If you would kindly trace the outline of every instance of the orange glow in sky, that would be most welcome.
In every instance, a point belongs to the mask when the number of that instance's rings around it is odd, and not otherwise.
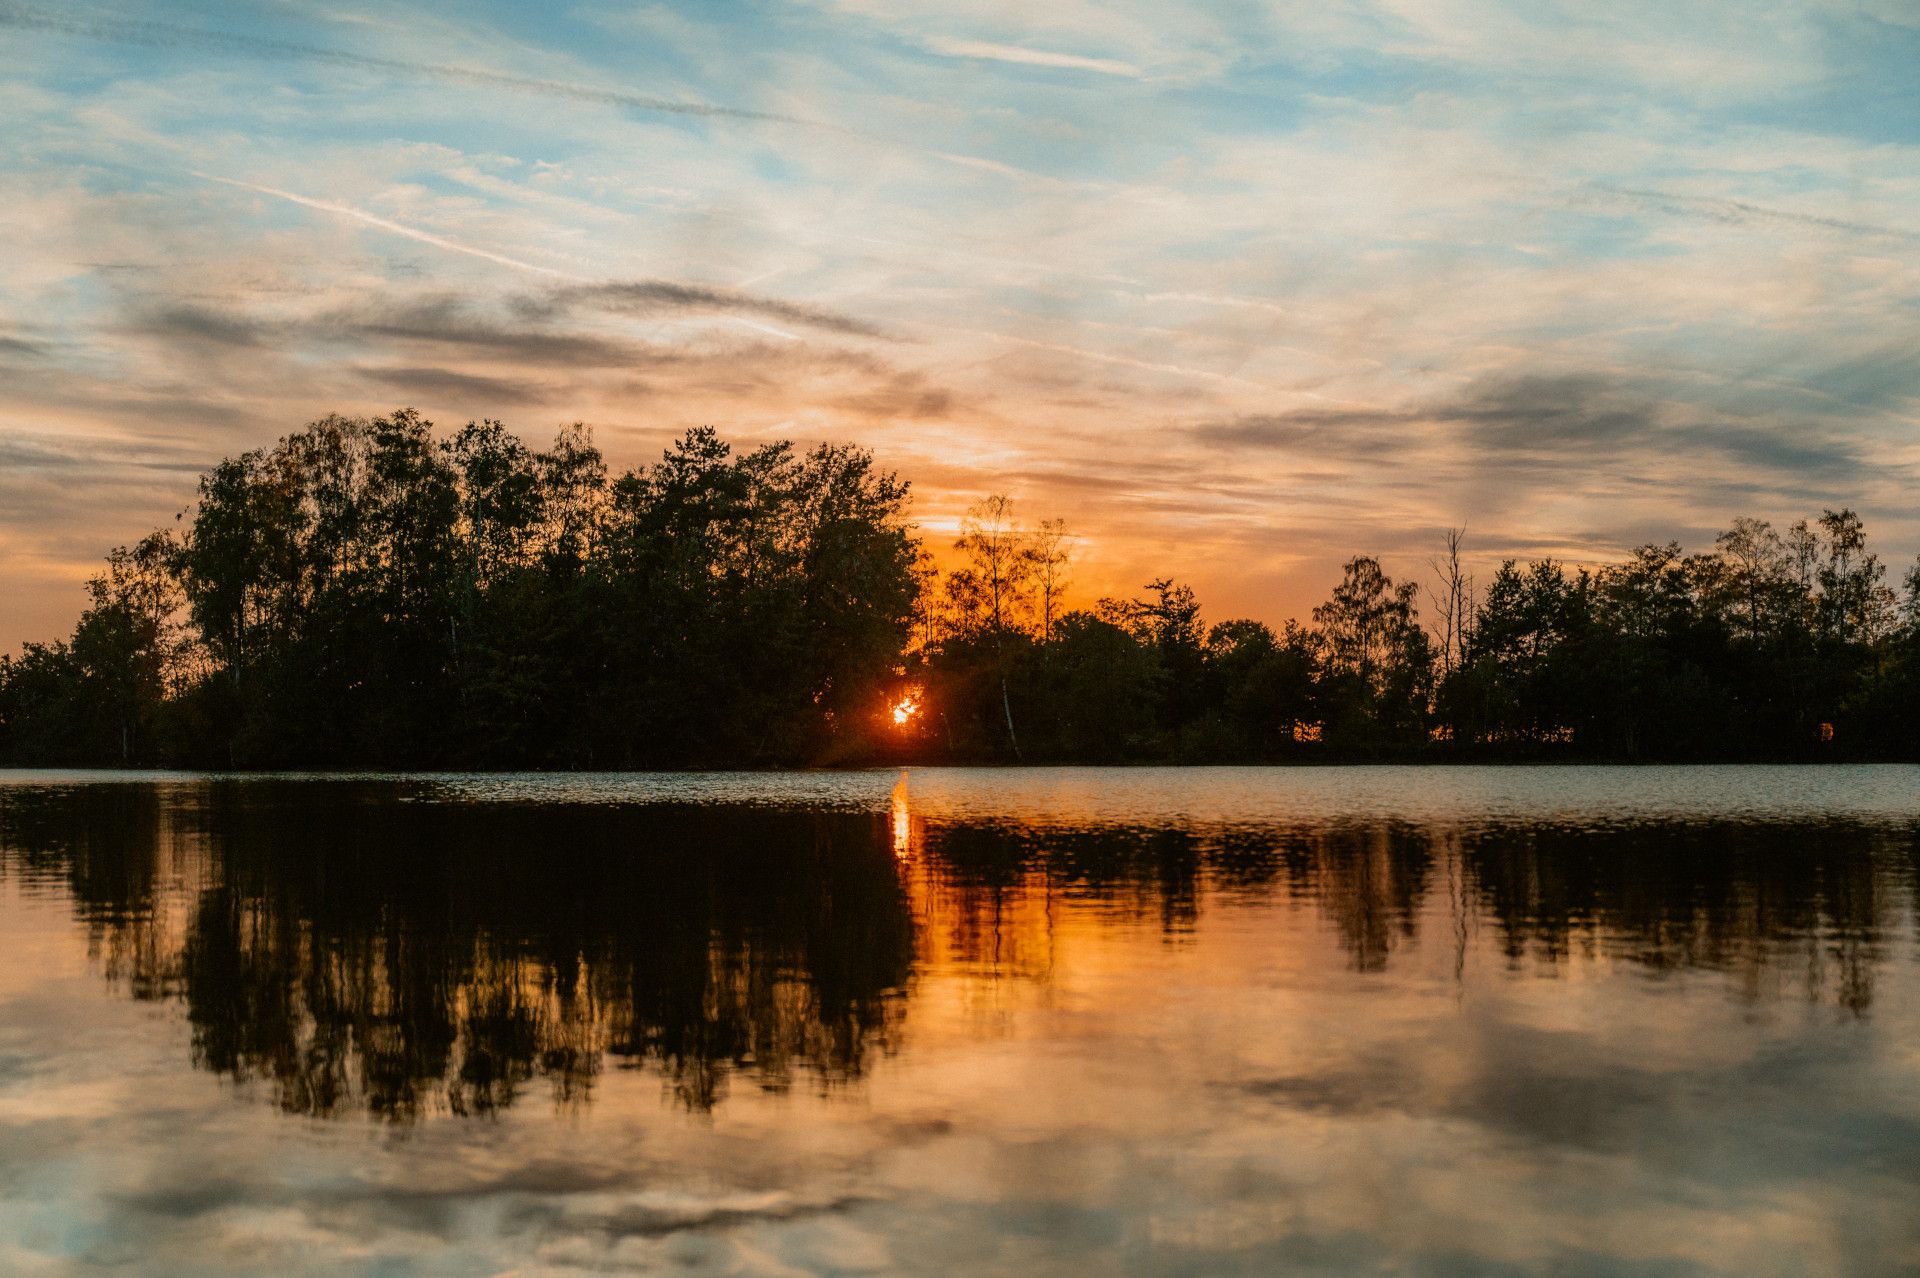
[[[443,433],[495,415],[539,449],[562,422],[585,422],[616,477],[703,424],[743,451],[778,439],[859,443],[914,484],[914,519],[931,552],[945,553],[973,501],[1005,492],[1027,527],[1057,516],[1075,541],[1069,609],[1171,574],[1194,587],[1209,620],[1307,618],[1355,553],[1378,555],[1395,579],[1422,578],[1446,528],[1467,526],[1470,569],[1485,581],[1507,557],[1604,563],[1647,541],[1701,548],[1739,514],[1790,522],[1851,505],[1891,565],[1920,551],[1911,355],[1899,342],[1920,291],[1920,113],[1892,108],[1920,40],[1911,2],[1788,4],[1782,23],[1755,23],[1736,0],[1620,8],[1462,0],[1357,0],[1337,5],[812,3],[779,22],[730,5],[580,6],[577,20],[525,24],[514,5],[448,4],[438,23],[342,18],[319,6],[200,1],[180,27],[129,0],[90,0],[84,22],[32,1],[3,7],[9,145],[0,155],[8,262],[0,295],[0,654],[69,633],[103,556],[192,506],[197,474],[324,416],[419,408]]]

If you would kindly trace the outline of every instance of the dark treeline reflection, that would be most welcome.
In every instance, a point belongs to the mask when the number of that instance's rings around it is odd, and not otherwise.
[[[1863,1012],[1871,1002],[1873,973],[1887,958],[1887,943],[1913,909],[1917,845],[1913,834],[1843,825],[1671,825],[1627,831],[1558,831],[1547,837],[1465,839],[1464,863],[1510,958],[1557,966],[1577,951],[1598,949],[1601,928],[1615,934],[1614,951],[1652,969],[1712,968],[1734,971],[1757,988],[1770,976],[1796,979],[1809,997],[1830,997],[1846,1008]]]
[[[917,970],[953,971],[966,980],[1049,979],[1058,938],[1070,931],[1195,944],[1211,916],[1262,917],[1263,943],[1310,951],[1332,939],[1334,964],[1366,976],[1419,960],[1427,972],[1491,971],[1536,981],[1597,958],[1658,980],[1682,971],[1716,972],[1749,1001],[1804,997],[1866,1015],[1881,971],[1913,922],[1920,841],[1913,829],[1847,823],[1427,826],[1387,822],[1298,827],[1069,827],[747,807],[445,804],[393,785],[367,783],[17,789],[0,798],[0,872],[69,896],[109,979],[138,998],[184,1001],[197,1065],[235,1079],[266,1081],[289,1112],[412,1120],[429,1113],[487,1114],[539,1086],[561,1105],[586,1103],[599,1072],[617,1064],[657,1069],[682,1105],[711,1108],[736,1076],[769,1089],[848,1082],[905,1037]]]
[[[929,828],[925,840],[946,879],[985,901],[996,918],[1039,886],[1063,900],[1088,899],[1140,917],[1156,912],[1170,938],[1192,930],[1205,886],[1218,901],[1259,902],[1277,895],[1315,909],[1336,931],[1350,966],[1361,972],[1385,971],[1396,948],[1420,938],[1420,928],[1442,918],[1453,933],[1436,941],[1464,949],[1484,926],[1493,929],[1489,943],[1518,971],[1548,975],[1576,957],[1605,956],[1642,965],[1651,973],[1694,968],[1733,972],[1754,997],[1789,984],[1858,1012],[1870,1006],[1874,969],[1887,960],[1887,942],[1920,906],[1920,839],[1911,831],[1838,822],[1765,824],[1667,821],[1628,826],[1506,825],[1440,830],[1384,821],[1296,830],[1028,830],[1011,824]]]
[[[278,787],[215,788],[184,809],[115,786],[9,797],[4,804],[4,843],[28,875],[44,880],[61,869],[112,975],[141,997],[182,997],[189,1009],[196,1063],[237,1079],[270,1079],[285,1109],[319,1116],[361,1110],[404,1121],[442,1104],[456,1113],[482,1113],[510,1103],[527,1084],[541,1079],[561,1102],[584,1100],[606,1061],[658,1064],[684,1104],[710,1108],[737,1071],[766,1087],[786,1087],[802,1069],[828,1084],[859,1074],[870,1052],[889,1046],[911,960],[912,921],[878,817],[691,808],[475,807],[341,800],[340,787],[327,786],[325,801]],[[172,842],[187,848],[185,919],[169,919],[155,878]]]

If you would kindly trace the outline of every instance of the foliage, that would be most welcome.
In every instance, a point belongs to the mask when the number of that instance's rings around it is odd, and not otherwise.
[[[1688,556],[1675,544],[1643,546],[1622,563],[1572,572],[1550,561],[1502,564],[1478,606],[1463,667],[1441,683],[1435,708],[1459,745],[1512,752],[1549,750],[1616,758],[1916,757],[1920,748],[1913,710],[1920,705],[1920,566],[1907,578],[1904,614],[1854,512],[1842,510],[1793,525],[1783,537],[1766,522],[1743,518],[1717,539],[1713,553]]]
[[[1353,557],[1310,623],[1206,622],[1190,586],[1160,577],[1139,596],[1067,606],[1075,544],[1058,518],[1024,526],[1012,498],[992,495],[966,512],[945,573],[908,523],[909,486],[858,447],[769,443],[738,454],[711,429],[690,430],[655,463],[612,478],[584,426],[568,426],[537,452],[495,421],[472,422],[443,439],[415,412],[368,420],[333,417],[210,469],[182,526],[112,552],[72,637],[0,659],[0,758],[11,763],[198,766],[639,767],[836,763],[875,759],[1220,761],[1400,757],[1798,758],[1920,756],[1920,564],[1894,592],[1853,511],[1832,511],[1779,532],[1763,521],[1740,519],[1703,554],[1652,544],[1606,566],[1508,561],[1478,590],[1451,532],[1427,593],[1437,617],[1422,622],[1417,582],[1392,579],[1374,556]]]
[[[857,448],[825,445],[802,455],[783,442],[737,456],[710,430],[691,431],[657,463],[611,480],[585,429],[571,426],[538,453],[493,421],[470,424],[442,442],[415,412],[368,420],[328,417],[268,448],[222,462],[202,479],[198,503],[180,539],[160,536],[113,555],[71,643],[32,647],[0,669],[0,711],[8,756],[17,761],[244,765],[607,766],[813,761],[861,751],[870,705],[899,662],[918,596],[905,484]]]

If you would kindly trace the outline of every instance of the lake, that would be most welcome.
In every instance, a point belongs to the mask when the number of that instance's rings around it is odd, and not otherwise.
[[[1259,1274],[1875,1275],[1920,1273],[1920,768],[1669,768],[944,769],[788,774],[262,777],[0,772],[0,1272],[11,1274]]]

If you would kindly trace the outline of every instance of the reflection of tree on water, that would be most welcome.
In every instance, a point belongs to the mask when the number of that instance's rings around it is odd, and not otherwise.
[[[1188,829],[1173,827],[1036,827],[998,822],[929,824],[923,837],[933,868],[923,891],[935,897],[936,937],[952,957],[1009,973],[1029,972],[1031,952],[1049,947],[1044,926],[1030,906],[1035,899],[1096,911],[1106,922],[1153,922],[1169,942],[1192,935],[1206,899],[1270,899],[1276,889],[1329,915],[1356,967],[1370,972],[1383,969],[1396,938],[1412,938],[1431,869],[1430,837],[1409,827],[1381,824],[1324,830]]]
[[[392,784],[249,784],[160,791],[129,786],[0,792],[0,872],[69,892],[109,975],[138,997],[185,1000],[198,1064],[233,1078],[270,1080],[287,1110],[318,1115],[494,1112],[537,1083],[563,1104],[583,1103],[607,1062],[658,1067],[684,1105],[712,1107],[736,1075],[768,1088],[847,1081],[900,1038],[915,960],[979,981],[1050,979],[1058,928],[1146,929],[1184,945],[1213,909],[1284,904],[1322,917],[1356,972],[1381,972],[1414,942],[1465,953],[1485,919],[1497,954],[1533,975],[1553,975],[1575,957],[1599,955],[1654,971],[1721,970],[1756,1001],[1798,991],[1863,1013],[1895,930],[1909,923],[1918,846],[1912,831],[1841,824],[1667,824],[1588,829],[1535,826],[1083,827],[925,819],[898,802],[889,814],[798,812],[763,808],[412,803]]]
[[[1598,828],[1515,825],[1423,828],[1387,821],[1298,828],[1047,828],[1000,822],[930,824],[922,835],[931,865],[923,891],[942,901],[928,944],[944,944],[950,956],[1012,975],[1041,975],[1030,955],[1051,952],[1053,914],[1032,909],[1034,900],[1096,906],[1104,920],[1157,920],[1169,941],[1189,935],[1209,903],[1270,899],[1278,891],[1329,921],[1355,971],[1385,971],[1397,947],[1415,941],[1436,912],[1445,916],[1450,934],[1431,938],[1463,957],[1481,917],[1492,921],[1507,961],[1550,975],[1576,953],[1632,962],[1653,972],[1701,968],[1732,973],[1751,998],[1789,987],[1861,1012],[1870,1004],[1874,969],[1886,960],[1886,937],[1906,919],[1920,845],[1910,832],[1845,824],[1676,823]]]
[[[1190,935],[1197,919],[1202,858],[1194,834],[1178,829],[1137,830],[1033,828],[1009,822],[929,822],[921,834],[927,857],[926,874],[915,883],[916,904],[927,929],[921,947],[931,957],[996,975],[1044,976],[1052,963],[1052,931],[1063,910],[1094,910],[1105,924],[1149,922],[1170,940]]]
[[[1354,966],[1361,971],[1383,971],[1396,942],[1414,938],[1421,903],[1430,887],[1434,860],[1433,835],[1397,823],[1341,827],[1290,838],[1276,849],[1279,870],[1293,895],[1318,901],[1336,925]]]
[[[1914,905],[1901,886],[1913,884],[1920,847],[1914,833],[1840,823],[1740,824],[1675,823],[1605,829],[1543,828],[1478,832],[1464,840],[1464,858],[1488,914],[1498,923],[1508,960],[1557,967],[1572,953],[1604,950],[1659,971],[1702,968],[1732,972],[1753,997],[1763,995],[1768,983],[1799,985],[1809,999],[1827,997],[1858,1013],[1871,1003],[1874,970],[1886,960],[1886,939]]]
[[[205,885],[192,897],[177,985],[187,1004],[199,1064],[235,1078],[272,1079],[287,1110],[319,1115],[361,1110],[405,1120],[442,1104],[455,1112],[483,1113],[509,1103],[529,1081],[544,1079],[562,1102],[584,1099],[604,1060],[658,1063],[685,1104],[710,1108],[737,1072],[768,1088],[785,1088],[803,1071],[827,1084],[851,1078],[895,1033],[911,956],[912,923],[880,822],[866,815],[782,814],[750,809],[457,807],[368,801],[333,784],[315,793],[253,785],[214,790],[191,815]],[[113,848],[98,842],[69,862],[82,911],[99,918],[102,902],[85,900],[101,856],[151,876],[156,823],[121,823]],[[89,827],[101,791],[74,791],[38,820],[16,821],[18,804],[8,803],[6,843],[44,861],[52,845],[32,832]],[[164,920],[133,892],[129,909],[102,923],[109,936],[152,934]],[[137,993],[162,989],[139,963],[129,976]]]
[[[173,809],[153,787],[113,785],[61,791],[0,790],[0,876],[15,875],[31,887],[58,887],[86,927],[89,957],[101,964],[110,978],[141,1000],[177,995],[180,988],[180,940],[159,908],[168,873],[162,851],[173,842]]]

